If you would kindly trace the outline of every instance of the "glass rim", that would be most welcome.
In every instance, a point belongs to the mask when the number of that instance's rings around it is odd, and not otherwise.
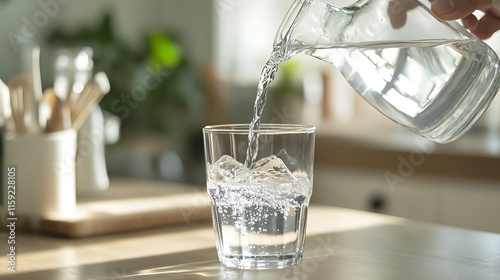
[[[299,133],[315,133],[316,127],[311,125],[301,124],[278,124],[264,123],[260,124],[260,128],[256,130],[252,130],[256,133],[261,134],[276,134]],[[209,125],[204,127],[203,130],[206,133],[220,133],[243,134],[248,134],[250,130],[250,124],[231,124]]]

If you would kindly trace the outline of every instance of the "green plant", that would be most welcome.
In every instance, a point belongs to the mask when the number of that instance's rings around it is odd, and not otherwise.
[[[114,33],[112,16],[108,13],[104,15],[100,24],[94,28],[83,27],[76,31],[67,32],[62,29],[56,29],[51,32],[47,40],[48,44],[53,47],[78,47],[87,46],[93,48],[94,72],[103,71],[108,75],[112,89],[103,99],[100,104],[102,109],[118,115],[122,120],[123,128],[139,129],[162,134],[170,132],[175,120],[173,115],[188,114],[199,111],[202,101],[201,87],[198,76],[191,66],[180,40],[179,36],[172,32],[152,32],[144,35],[144,43],[137,49],[132,49]],[[145,84],[146,79],[154,81]]]

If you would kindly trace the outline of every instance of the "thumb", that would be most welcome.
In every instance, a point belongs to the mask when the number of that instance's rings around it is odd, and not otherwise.
[[[438,17],[444,20],[453,20],[460,19],[467,16],[476,10],[486,10],[492,7],[492,0],[477,0],[473,1],[459,0],[431,0],[432,4],[431,3],[432,12]]]

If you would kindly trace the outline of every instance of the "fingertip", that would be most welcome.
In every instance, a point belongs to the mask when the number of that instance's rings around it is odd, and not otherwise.
[[[455,16],[451,14],[443,14],[441,13],[433,7],[431,7],[431,12],[438,18],[442,20],[455,20],[457,19],[456,16]]]
[[[478,22],[477,26],[473,29],[471,29],[471,32],[477,36],[479,38],[484,40],[490,38],[493,34],[499,30],[500,30],[500,18],[499,18],[494,14],[490,12],[487,12]]]
[[[487,28],[480,28],[479,24],[478,27],[471,31],[475,36],[482,40],[484,40],[488,39],[493,35],[494,31]]]
[[[397,17],[393,18],[390,19],[392,27],[395,29],[401,29],[399,28],[403,27],[406,22],[406,14],[402,14]]]
[[[445,16],[443,15],[448,15],[454,13],[456,9],[455,4],[455,2],[451,0],[437,0],[432,2],[432,8],[439,14]]]
[[[465,17],[461,19],[462,23],[464,27],[470,30],[472,30],[478,27],[479,23],[478,19],[473,15],[472,14],[470,15]]]
[[[494,33],[489,32],[485,32],[481,30],[475,32],[473,31],[472,33],[477,37],[482,40],[486,40],[490,38],[493,34]]]
[[[463,18],[471,14],[477,10],[485,10],[491,7],[491,0],[476,0],[472,1],[458,0],[436,0],[431,2],[431,10],[434,15],[439,18],[443,20],[455,20]]]

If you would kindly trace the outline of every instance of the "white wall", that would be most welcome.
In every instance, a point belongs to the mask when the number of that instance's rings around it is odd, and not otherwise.
[[[187,51],[195,63],[200,63],[211,60],[214,52],[213,7],[212,0],[82,0],[25,0],[21,1],[10,1],[0,6],[0,38],[0,76],[4,81],[23,70],[25,63],[20,63],[22,51],[17,54],[7,38],[9,33],[22,34],[22,30],[26,25],[26,20],[35,26],[37,30],[30,40],[23,45],[28,51],[32,45],[39,44],[45,34],[54,27],[58,26],[68,30],[74,30],[86,26],[94,26],[100,23],[104,11],[111,11],[115,22],[116,33],[132,47],[137,47],[144,39],[144,33],[150,31],[167,31],[173,29],[183,35]]]
[[[112,11],[115,16],[116,31],[118,35],[133,46],[137,46],[142,42],[144,33],[157,30],[162,31],[175,30],[183,35],[188,51],[196,62],[202,62],[211,58],[213,51],[213,29],[212,25],[213,11],[212,0],[206,0],[135,0],[73,0],[71,4],[66,7],[64,12],[54,20],[54,24],[64,24],[65,28],[74,28],[86,24],[97,23],[101,16],[102,11]]]
[[[157,16],[160,21],[163,25],[170,26],[184,33],[185,37],[184,40],[188,52],[192,55],[192,59],[197,63],[204,63],[208,61],[212,61],[215,53],[215,47],[214,4],[214,0],[160,0],[160,12]]]
[[[19,61],[19,53],[9,40],[9,36],[18,31],[23,25],[23,17],[30,20],[37,8],[36,6],[31,4],[30,1],[9,1],[0,5],[0,77],[3,81],[7,82],[15,73],[19,73],[23,70],[20,66]]]
[[[256,85],[263,67],[271,53],[275,36],[283,19],[293,0],[214,0],[215,14],[215,22],[217,34],[217,49],[216,56],[219,69],[223,79],[229,82],[247,85]]]

